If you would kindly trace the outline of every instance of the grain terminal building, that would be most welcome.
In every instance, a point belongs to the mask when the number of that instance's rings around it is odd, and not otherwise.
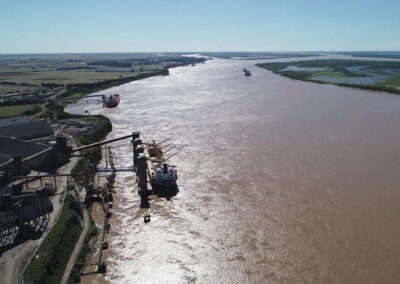
[[[29,117],[19,117],[21,118],[16,118],[0,120],[0,136],[15,138],[25,140],[29,140],[54,135],[54,131],[50,125],[47,121],[43,119],[34,121],[31,121]]]
[[[41,234],[45,229],[50,217],[50,214],[53,210],[53,205],[48,196],[49,192],[49,188],[45,187],[37,188],[34,190],[23,190],[23,183],[15,177],[28,175],[32,169],[41,172],[46,172],[55,173],[57,169],[69,161],[69,155],[71,151],[71,147],[67,147],[66,138],[61,136],[54,137],[54,131],[46,120],[32,121],[27,117],[0,120],[0,254],[10,248],[37,234]],[[28,140],[36,139],[46,137],[45,141],[52,141],[47,144],[36,143]]]
[[[39,171],[52,171],[69,160],[67,155],[66,142],[61,142],[63,138],[55,138],[60,142],[49,145],[30,142],[26,141],[55,135],[54,131],[48,122],[44,119],[33,121],[28,117],[18,117],[16,118],[6,119],[0,120],[0,168],[4,165],[13,164],[14,172],[19,174],[26,173],[26,167]],[[60,153],[60,150],[65,153]],[[60,143],[62,145],[60,149]]]

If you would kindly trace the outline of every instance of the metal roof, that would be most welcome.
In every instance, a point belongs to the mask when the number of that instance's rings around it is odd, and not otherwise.
[[[28,140],[47,136],[54,135],[54,132],[50,125],[46,120],[42,119],[43,120],[32,121],[16,124],[8,126],[4,126],[0,127],[0,135],[2,136],[11,137],[19,139]]]
[[[31,121],[30,117],[26,116],[22,117],[18,117],[5,119],[0,119],[0,127],[7,126],[9,126],[24,123]]]
[[[6,155],[0,153],[0,165],[10,160],[11,158],[10,156]]]
[[[3,158],[10,157],[6,161],[15,156],[22,156],[22,159],[26,158],[38,153],[51,147],[51,146],[28,142],[22,140],[9,138],[9,137],[0,136],[0,159]]]

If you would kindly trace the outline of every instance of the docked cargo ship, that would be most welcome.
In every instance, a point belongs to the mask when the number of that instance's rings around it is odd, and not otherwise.
[[[108,97],[107,96],[103,96],[103,106],[109,108],[113,108],[117,107],[120,101],[120,95],[118,94],[113,94]]]
[[[160,197],[165,197],[168,201],[172,197],[177,195],[179,191],[177,184],[177,171],[176,166],[170,164],[164,163],[155,164],[153,168],[153,174],[151,180],[151,184],[153,191],[153,193]]]
[[[173,154],[168,157],[165,157],[164,154],[170,151],[176,147],[171,145],[171,143],[163,146],[161,145],[171,139],[169,138],[157,144],[153,139],[152,143],[143,143],[147,146],[144,152],[147,158],[148,164],[147,166],[149,174],[149,178],[152,190],[152,194],[154,194],[159,197],[163,197],[169,200],[178,194],[179,190],[177,183],[178,176],[177,173],[177,166],[167,163],[167,160],[173,156],[178,153]]]

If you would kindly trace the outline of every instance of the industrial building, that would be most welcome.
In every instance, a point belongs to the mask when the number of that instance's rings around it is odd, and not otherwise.
[[[50,125],[47,121],[43,119],[34,121],[30,121],[29,118],[21,117],[23,118],[8,119],[0,120],[0,136],[15,138],[25,140],[29,140],[54,135],[54,131]]]

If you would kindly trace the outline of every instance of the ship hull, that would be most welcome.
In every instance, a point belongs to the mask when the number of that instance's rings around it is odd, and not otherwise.
[[[107,107],[108,108],[114,108],[118,106],[120,101],[120,95],[118,94],[113,94],[103,102],[103,106]]]
[[[176,182],[166,183],[158,183],[153,181],[151,184],[152,185],[153,193],[159,197],[163,197],[169,199],[177,195],[179,191],[179,190],[178,186]]]

